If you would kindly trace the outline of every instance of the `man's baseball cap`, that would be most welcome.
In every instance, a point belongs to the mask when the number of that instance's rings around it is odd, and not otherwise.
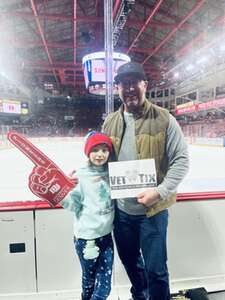
[[[125,64],[124,64],[119,67],[117,71],[117,75],[115,76],[114,80],[116,84],[120,82],[125,76],[129,75],[133,75],[137,77],[138,79],[147,80],[147,78],[142,65],[136,62],[129,62]]]

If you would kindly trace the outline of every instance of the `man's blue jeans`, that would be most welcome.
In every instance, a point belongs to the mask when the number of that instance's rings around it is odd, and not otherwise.
[[[149,218],[144,215],[130,215],[116,208],[115,222],[114,235],[119,256],[125,268],[132,285],[131,292],[133,299],[138,300],[143,300],[147,299],[154,300],[170,300],[169,283],[167,265],[167,248],[166,243],[168,220],[168,210],[165,210]]]

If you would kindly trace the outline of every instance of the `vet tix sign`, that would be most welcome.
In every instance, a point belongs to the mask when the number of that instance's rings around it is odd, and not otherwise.
[[[136,197],[138,193],[150,188],[157,186],[157,178],[155,164],[155,159],[145,159],[141,160],[124,161],[116,162],[109,162],[109,178],[111,194],[111,199],[121,198],[125,198]]]

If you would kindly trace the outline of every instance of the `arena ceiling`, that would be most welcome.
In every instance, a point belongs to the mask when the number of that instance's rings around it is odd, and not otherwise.
[[[0,53],[0,71],[17,78],[27,85],[43,84],[45,82],[54,83],[59,90],[68,87],[81,92],[85,90],[82,66],[82,57],[90,53],[104,50],[104,0],[0,0],[0,30],[1,34]],[[176,79],[171,72],[187,58],[217,42],[223,42],[225,30],[225,5],[224,0],[128,0],[113,0],[113,8],[114,30],[117,34],[114,37],[114,50],[128,54],[132,60],[142,63],[150,81],[150,86],[161,86],[175,83]]]

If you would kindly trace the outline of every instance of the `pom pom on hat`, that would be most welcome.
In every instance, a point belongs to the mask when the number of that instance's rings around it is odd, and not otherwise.
[[[112,152],[112,148],[113,148],[111,139],[106,135],[105,134],[93,131],[93,132],[88,133],[86,140],[84,151],[87,157],[88,155],[88,158],[90,153],[92,149],[92,148],[100,144],[104,144],[107,145],[108,148],[110,153]]]

